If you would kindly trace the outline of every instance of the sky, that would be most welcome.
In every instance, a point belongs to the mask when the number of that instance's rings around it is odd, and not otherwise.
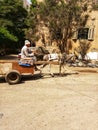
[[[26,0],[30,3],[31,3],[31,0]]]

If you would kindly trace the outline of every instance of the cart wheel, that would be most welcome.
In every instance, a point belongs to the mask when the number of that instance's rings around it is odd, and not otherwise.
[[[15,70],[11,70],[13,71],[8,72],[5,77],[6,82],[8,82],[10,84],[15,84],[20,82],[21,78],[21,76],[19,72]]]

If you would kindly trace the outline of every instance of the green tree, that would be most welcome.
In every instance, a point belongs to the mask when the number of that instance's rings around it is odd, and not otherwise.
[[[32,4],[31,5],[30,12],[28,12],[28,16],[27,21],[28,25],[28,29],[26,29],[25,34],[27,39],[28,39],[32,42],[34,42],[38,40],[40,38],[38,37],[40,36],[36,35],[38,31],[38,25],[40,24],[40,20],[38,18],[38,14],[39,16],[38,11],[38,5],[36,0],[31,0]]]
[[[23,4],[21,0],[4,0],[0,1],[0,28],[1,26],[0,33],[0,45],[4,44],[3,46],[7,47],[11,47],[12,45],[13,44],[14,44],[15,49],[17,47],[19,42],[21,43],[23,40],[25,36],[25,32],[24,34],[26,28],[28,27],[26,21],[26,20],[28,13],[26,10],[26,9],[23,8]],[[18,43],[16,44],[13,43]]]
[[[51,38],[51,40],[56,40],[57,44],[61,51],[62,52],[68,51],[67,50],[67,41],[72,37],[74,30],[78,28],[78,27],[82,27],[85,26],[88,16],[88,15],[83,12],[86,12],[87,10],[87,3],[83,4],[83,0],[70,0],[66,2],[63,1],[65,0],[43,0],[45,1],[36,6],[36,10],[33,16],[36,16],[37,20],[36,20],[38,25],[38,20],[40,25],[40,21],[43,21],[45,26],[47,26],[49,29],[50,34]],[[34,11],[34,7],[33,5],[33,10],[31,11]]]

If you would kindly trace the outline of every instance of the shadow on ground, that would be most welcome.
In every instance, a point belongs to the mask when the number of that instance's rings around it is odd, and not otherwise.
[[[16,55],[6,55],[4,56],[0,56],[0,60],[17,60],[18,58],[18,56]]]
[[[59,73],[54,73],[54,75],[52,75],[48,73],[41,73],[43,74],[37,73],[39,74],[29,75],[22,75],[21,82],[17,84],[22,84],[26,82],[27,81],[32,81],[30,80],[34,81],[33,80],[45,79],[49,78],[47,79],[52,78],[59,78],[64,77],[75,74],[79,74],[77,73],[65,73],[60,75]],[[4,77],[0,77],[0,83],[6,83],[5,78]]]

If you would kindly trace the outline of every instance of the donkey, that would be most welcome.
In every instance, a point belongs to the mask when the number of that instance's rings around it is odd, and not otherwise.
[[[59,73],[61,76],[62,72],[62,67],[64,70],[63,74],[66,70],[69,70],[65,67],[67,63],[67,62],[71,60],[72,59],[74,55],[73,54],[69,55],[65,54],[67,53],[60,54],[62,53],[57,53],[55,48],[52,52],[52,53],[45,55],[43,58],[44,61],[48,61],[48,62],[41,65],[41,69],[42,69],[47,65],[49,65],[49,71],[51,76],[55,76],[54,75],[51,71],[51,64],[53,64],[53,62],[57,62],[59,66]]]

